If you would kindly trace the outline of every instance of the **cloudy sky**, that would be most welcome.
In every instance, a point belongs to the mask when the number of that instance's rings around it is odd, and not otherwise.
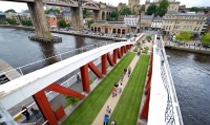
[[[12,8],[16,10],[17,12],[21,12],[21,10],[25,10],[27,9],[27,5],[25,3],[11,2],[6,2],[0,1],[0,11],[4,11]],[[210,6],[210,4],[209,4],[210,2],[208,2],[210,0],[177,0],[175,1],[180,1],[182,6],[183,5],[185,4],[187,7],[198,6],[202,6],[206,7],[204,6],[208,5]],[[98,1],[105,2],[111,4],[115,6],[117,6],[119,2],[126,3],[127,5],[128,1],[129,0],[95,0],[93,1]],[[145,0],[139,0],[141,1],[140,4],[144,4],[145,2]]]

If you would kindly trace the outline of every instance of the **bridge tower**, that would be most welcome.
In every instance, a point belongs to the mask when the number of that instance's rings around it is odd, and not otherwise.
[[[33,2],[28,2],[27,5],[29,9],[32,19],[33,24],[35,28],[35,36],[32,36],[31,39],[34,40],[42,41],[57,42],[61,41],[61,38],[54,36],[52,36],[50,31],[49,30],[47,23],[46,18],[44,13],[43,4],[42,0],[36,0]]]
[[[71,15],[72,25],[75,31],[76,30],[83,30],[84,28],[83,19],[82,4],[82,0],[78,0],[78,7],[71,7],[71,12],[72,14]]]

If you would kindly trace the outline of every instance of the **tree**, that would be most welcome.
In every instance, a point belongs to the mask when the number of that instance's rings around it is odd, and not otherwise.
[[[123,6],[119,11],[119,15],[129,15],[133,12],[130,10],[131,9],[126,6]]]
[[[7,18],[6,20],[9,24],[13,25],[17,25],[18,24],[16,20],[13,18]]]
[[[13,13],[17,13],[14,9],[10,9],[6,11],[5,12],[5,13],[9,13],[9,12]]]
[[[95,20],[92,20],[88,21],[88,27],[90,27],[92,23],[93,25],[94,21]]]
[[[21,20],[21,24],[24,26],[32,26],[32,24],[31,20]]]
[[[86,10],[88,9],[83,9],[83,18],[87,18],[90,17],[90,13]]]
[[[155,4],[151,4],[147,9],[147,13],[146,11],[147,15],[151,15],[156,13],[157,7]]]
[[[60,14],[60,10],[58,9],[48,9],[50,10],[45,10],[45,14],[51,14],[49,13],[57,14],[55,13]]]
[[[179,42],[185,42],[186,43],[190,41],[192,36],[192,32],[186,31],[182,31],[176,35],[175,39]],[[184,43],[184,45],[185,45],[185,44]]]
[[[67,25],[64,19],[60,19],[58,22],[59,27],[62,27],[63,28],[67,26]]]
[[[210,33],[207,33],[205,34],[201,37],[202,43],[204,46],[210,46]]]
[[[201,8],[196,7],[192,7],[191,9],[190,7],[190,12],[197,12],[201,11]]]
[[[167,13],[169,4],[168,0],[162,0],[160,3],[160,4],[157,9],[157,13],[156,11],[155,15],[159,15],[161,18],[163,16]]]
[[[142,5],[139,11],[140,13],[145,11],[145,5]]]

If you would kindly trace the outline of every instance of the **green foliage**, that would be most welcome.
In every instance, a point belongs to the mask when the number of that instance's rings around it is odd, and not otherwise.
[[[181,31],[180,33],[176,35],[175,39],[180,42],[189,42],[190,41],[192,36],[192,32],[186,31]]]
[[[135,57],[135,53],[131,53],[131,52],[127,54],[126,55],[126,56],[122,58],[122,59],[110,72],[110,73],[105,76],[105,77],[99,84],[84,100],[77,108],[77,109],[72,112],[71,116],[70,116],[61,124],[64,125],[69,125],[70,123],[73,125],[91,125],[92,123],[107,100],[112,92],[113,86],[113,84],[120,80],[120,76],[122,75],[123,71],[123,69],[129,65],[134,57]],[[139,85],[139,82],[145,83],[146,82],[142,79],[139,80],[134,82],[134,83],[138,83],[137,86]],[[142,71],[140,74],[136,72],[137,77],[138,76],[144,74]],[[139,88],[131,86],[132,88],[136,88],[136,92],[137,90],[139,93]],[[147,67],[142,67],[142,64],[141,67],[147,69]],[[134,102],[141,102],[139,101],[131,101]],[[147,76],[143,77],[141,77],[145,79],[146,77]],[[132,75],[129,77],[132,77],[133,73]],[[136,115],[135,120],[137,117]],[[137,97],[135,96],[134,96],[135,98]],[[143,85],[142,88],[143,90]],[[132,94],[134,93],[129,93]],[[137,96],[140,97],[142,96]],[[139,107],[140,103],[138,106]]]
[[[110,17],[115,18],[117,18],[119,14],[117,10],[113,11],[110,15]]]
[[[159,15],[161,18],[163,16],[167,13],[169,4],[168,0],[162,0],[160,3],[160,4],[157,9],[157,13],[156,11],[155,15]]]
[[[57,14],[55,13],[60,14],[60,10],[58,9],[48,9],[50,10],[45,10],[45,14],[51,14],[49,13]]]
[[[149,50],[149,47],[147,46],[143,48],[146,50]]]
[[[148,41],[152,40],[152,36],[151,35],[147,35],[146,38],[147,42]]]
[[[147,76],[147,72],[149,61],[150,56],[142,54],[139,59],[135,67],[134,69],[133,67],[133,71],[125,88],[120,98],[118,103],[113,111],[112,115],[111,116],[111,120],[109,121],[115,120],[117,121],[117,125],[136,125],[136,122],[139,116],[139,106],[141,105],[142,97],[144,91],[144,87]],[[121,115],[126,115],[126,117],[124,117]]]
[[[139,11],[140,13],[145,11],[145,5],[142,5]]]
[[[24,26],[32,26],[32,24],[31,20],[21,20],[21,24]]]
[[[10,13],[8,12],[14,13],[18,13],[13,9],[8,9],[10,10],[6,10],[5,13]]]
[[[137,52],[139,48],[140,47],[136,46],[133,51],[136,52]]]
[[[59,27],[62,27],[63,28],[67,26],[67,25],[64,19],[60,19],[58,22]]]
[[[130,10],[131,9],[126,6],[123,6],[119,11],[119,15],[128,15],[132,14],[132,11]]]
[[[147,9],[147,13],[146,11],[147,15],[151,15],[156,13],[157,9],[157,6],[155,4],[151,4]]]
[[[68,96],[65,96],[65,107],[70,106],[68,105],[73,105],[79,101],[80,99]]]
[[[83,9],[83,18],[89,18],[90,17],[90,13],[86,10],[88,9]]]
[[[7,24],[7,21],[0,20],[0,24]]]
[[[17,21],[13,18],[7,18],[6,20],[9,24],[14,25],[18,25]]]
[[[210,33],[207,33],[203,35],[201,39],[202,40],[202,44],[206,46],[209,46],[210,44]]]
[[[92,20],[88,21],[88,27],[90,27],[92,23],[93,25],[94,21],[95,20]]]
[[[190,7],[190,12],[200,12],[201,10],[201,8],[196,7],[192,7],[191,9]]]

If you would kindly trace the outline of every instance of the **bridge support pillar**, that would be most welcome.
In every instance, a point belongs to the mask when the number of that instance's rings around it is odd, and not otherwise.
[[[94,10],[93,13],[93,20],[94,18],[96,22],[97,21],[102,20],[101,16],[100,12],[101,14],[100,10]]]
[[[90,92],[90,86],[89,79],[88,68],[88,64],[85,65],[80,68],[81,77],[82,81],[83,90],[88,93]]]
[[[106,63],[107,58],[107,54],[105,54],[101,57],[102,67],[102,72],[105,76],[107,72],[106,67],[107,69],[107,61]]]
[[[115,49],[113,53],[113,61],[115,65],[117,63],[117,59],[118,49]]]
[[[147,121],[148,117],[149,106],[150,96],[150,89],[147,96],[146,95],[146,100],[145,101],[142,109],[140,115],[141,120],[142,119],[146,119]]]
[[[55,114],[54,114],[50,105],[44,91],[40,91],[34,95],[33,96],[34,99],[39,108],[43,114],[46,120],[48,120],[48,124],[51,125],[58,125],[58,124]]]
[[[63,40],[59,37],[56,37],[51,35],[51,32],[49,30],[45,15],[44,11],[43,6],[42,0],[36,0],[32,3],[33,2],[27,3],[27,7],[28,6],[32,19],[32,21],[34,28],[35,26],[35,36],[29,37],[33,40],[43,41],[48,42],[48,41],[51,42],[60,42]]]
[[[71,17],[72,23],[71,23],[74,29],[75,30],[79,31],[77,30],[83,30],[84,28],[83,19],[82,4],[82,0],[78,0],[78,7],[73,8],[72,6],[71,10],[71,14],[72,12]]]

